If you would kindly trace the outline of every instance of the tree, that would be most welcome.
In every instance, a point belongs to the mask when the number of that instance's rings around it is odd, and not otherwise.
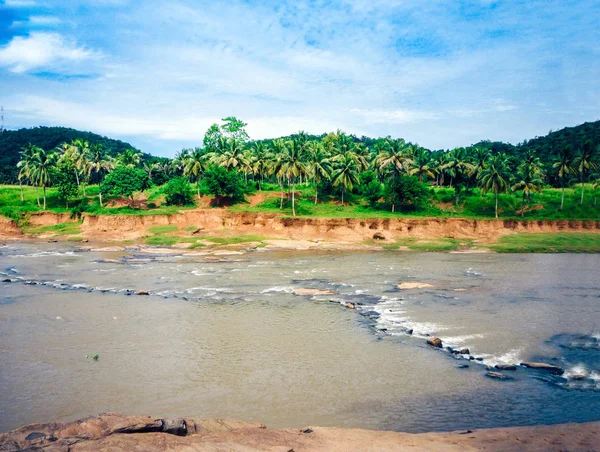
[[[434,177],[434,174],[430,166],[431,152],[419,146],[415,151],[412,159],[412,163],[410,166],[409,174],[417,176],[420,182],[422,182],[424,176]]]
[[[186,205],[193,204],[193,199],[192,188],[188,180],[184,177],[179,177],[169,180],[162,192],[165,194],[165,200],[167,205]]]
[[[183,175],[196,180],[197,186],[197,190],[198,200],[201,196],[200,191],[200,180],[204,171],[205,171],[207,163],[207,155],[205,150],[196,147],[193,151],[181,155],[183,170]]]
[[[354,185],[359,183],[359,173],[357,161],[351,154],[340,154],[337,159],[336,157],[332,181],[333,186],[342,186],[342,195],[341,199],[342,207],[344,204],[344,194],[347,189],[352,190]]]
[[[319,183],[324,180],[331,180],[332,166],[325,152],[325,148],[322,143],[312,141],[307,145],[308,159],[308,167],[307,167],[309,176],[313,179],[315,186],[315,206],[318,202],[318,197]]]
[[[281,156],[279,171],[279,175],[287,177],[287,178],[292,187],[292,212],[293,216],[296,216],[295,207],[295,188],[296,178],[307,173],[307,168],[302,159],[303,157],[303,143],[299,140],[295,140],[290,140],[285,148],[285,150]]]
[[[52,181],[53,185],[57,190],[58,198],[65,201],[65,204],[68,209],[69,206],[69,199],[78,195],[79,191],[77,183],[76,173],[71,162],[62,162],[52,168]]]
[[[218,156],[216,160],[219,164],[227,169],[231,169],[235,168],[242,167],[247,164],[246,156],[244,152],[243,144],[239,141],[231,138],[226,141],[226,146],[222,153]]]
[[[372,208],[375,207],[378,201],[383,195],[382,185],[379,181],[375,172],[371,171],[367,171],[362,173],[361,172],[359,179],[360,179],[359,192],[362,196],[366,198]]]
[[[20,151],[20,159],[17,165],[18,170],[19,168],[18,176],[19,184],[20,186],[21,200],[23,203],[24,199],[22,184],[22,179],[27,179],[32,183],[31,174],[33,165],[32,164],[34,157],[41,149],[37,146],[33,145],[30,143]],[[36,191],[36,195],[38,207],[40,204],[39,197],[37,197],[37,188]]]
[[[141,162],[141,152],[131,148],[129,148],[122,152],[124,153],[119,154],[117,159],[120,164],[131,168],[135,168],[139,166]]]
[[[378,165],[381,170],[391,166],[393,171],[393,181],[394,183],[401,171],[407,171],[412,162],[408,154],[408,147],[403,139],[397,140],[388,140],[388,144],[377,157],[377,161]],[[392,212],[395,212],[395,203],[392,201]]]
[[[486,167],[482,171],[479,178],[481,189],[486,193],[491,190],[495,196],[495,218],[498,218],[498,201],[499,193],[504,193],[508,191],[509,185],[509,172],[506,165],[506,156],[503,154],[499,154],[491,157]]]
[[[574,161],[574,157],[570,146],[567,146],[560,149],[556,159],[553,164],[553,168],[557,177],[559,179],[562,191],[561,200],[560,210],[562,210],[564,205],[565,187],[565,179],[571,174],[575,173]]]
[[[543,183],[540,176],[541,170],[534,159],[527,159],[520,165],[519,165],[515,183],[510,187],[514,191],[523,191],[521,209],[521,216],[524,217],[525,203],[526,196],[529,202],[531,192],[541,192]]]
[[[152,186],[147,174],[144,170],[127,166],[119,165],[111,172],[106,176],[100,187],[100,191],[110,197],[126,197],[130,198],[133,206],[134,199],[133,194],[142,191]]]
[[[398,205],[401,210],[414,210],[426,203],[427,192],[424,184],[418,181],[418,178],[414,176],[399,175],[394,181],[393,178],[385,188],[385,196],[388,201],[394,205]]]
[[[205,171],[203,181],[204,191],[217,197],[226,197],[235,201],[243,199],[244,195],[247,191],[247,188],[236,172],[228,170],[224,167],[215,165],[210,167]]]
[[[111,159],[107,159],[102,144],[98,143],[99,144],[90,145],[89,150],[88,178],[91,178],[94,174],[98,180],[98,184],[102,182],[102,174],[110,172],[114,168],[114,164]],[[102,191],[99,189],[99,203],[101,207],[103,207],[102,196]]]
[[[580,205],[583,205],[586,176],[592,171],[598,168],[594,161],[595,156],[596,152],[592,145],[590,141],[588,140],[581,149],[580,154],[576,161],[576,167],[580,177],[582,188]]]
[[[250,138],[245,130],[247,124],[237,118],[232,116],[221,119],[224,123],[221,127],[221,133],[226,137],[242,143],[246,142]]]
[[[46,210],[46,189],[48,185],[50,185],[52,179],[51,170],[56,161],[56,154],[50,151],[50,152],[38,147],[32,159],[30,176],[32,180],[38,187],[42,187],[43,191],[43,209]]]

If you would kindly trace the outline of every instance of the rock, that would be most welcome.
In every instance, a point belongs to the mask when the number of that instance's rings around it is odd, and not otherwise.
[[[293,291],[293,294],[299,296],[311,296],[328,295],[332,295],[336,294],[336,292],[329,290],[314,289],[308,288],[298,288]]]
[[[313,433],[313,430],[309,428],[305,428],[307,429],[302,430],[302,433],[307,434]]]
[[[448,346],[444,348],[449,352],[449,353],[454,354],[455,350],[452,347]]]
[[[409,335],[412,335],[414,331],[412,330],[414,329],[409,329],[405,332]]]
[[[10,278],[6,278],[1,281],[3,282],[12,282],[12,280]]]
[[[183,419],[162,419],[162,431],[169,434],[173,434],[179,436],[186,436],[188,432],[187,431],[187,422]]]
[[[436,337],[432,337],[432,338],[427,339],[427,344],[434,347],[438,348],[442,348],[442,340]]]
[[[149,292],[147,291],[142,290],[138,290],[134,293],[137,295],[141,295],[145,296],[149,295]]]
[[[344,305],[349,309],[355,309],[356,307],[354,303],[348,302]]]
[[[516,365],[504,364],[497,364],[496,363],[495,368],[499,370],[512,371],[516,371]]]
[[[385,240],[386,238],[383,233],[379,232],[377,232],[373,235],[373,239],[378,240]]]
[[[426,288],[433,287],[433,285],[427,283],[417,282],[405,282],[398,285],[397,284],[397,288],[401,290],[416,289]]]
[[[487,377],[496,379],[505,380],[508,378],[509,377],[507,377],[501,373],[497,372],[487,372],[486,375]]]
[[[581,374],[577,374],[569,377],[571,380],[578,381],[586,380],[589,377],[586,375]]]
[[[467,358],[470,360],[475,360],[475,357],[471,355]]]
[[[467,348],[463,348],[459,350],[459,354],[466,355],[470,355],[470,350]]]
[[[480,362],[484,360],[483,359],[482,357],[475,357],[475,360],[480,361]]]
[[[547,371],[553,374],[561,375],[565,372],[561,367],[545,363],[535,362],[523,362],[519,364],[524,367],[529,368]]]
[[[471,367],[467,364],[461,364],[455,367],[458,369],[463,369]]]

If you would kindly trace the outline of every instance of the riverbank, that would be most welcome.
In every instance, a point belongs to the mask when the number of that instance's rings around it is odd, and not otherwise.
[[[182,450],[227,451],[315,451],[319,450],[338,451],[399,450],[429,451],[433,450],[456,451],[494,450],[499,451],[531,451],[598,450],[600,446],[600,422],[543,426],[470,430],[455,432],[412,434],[397,432],[315,427],[275,430],[267,429],[264,424],[222,420],[164,419],[107,413],[67,423],[32,424],[0,435],[0,450],[7,451],[42,449],[52,451],[144,450],[149,451]]]
[[[600,220],[482,220],[451,218],[387,218],[292,218],[279,215],[251,212],[235,212],[225,209],[196,209],[181,211],[173,214],[147,215],[85,215],[74,221],[69,213],[43,212],[31,213],[22,224],[0,216],[0,239],[28,239],[111,242],[192,249],[229,246],[303,250],[315,249],[428,251],[497,252],[600,252]]]

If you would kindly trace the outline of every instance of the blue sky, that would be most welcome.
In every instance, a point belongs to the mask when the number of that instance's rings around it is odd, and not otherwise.
[[[4,105],[6,128],[40,125],[61,125],[92,131],[128,141],[147,152],[170,156],[183,147],[199,145],[209,125],[230,114],[246,120],[251,138],[275,137],[303,130],[313,134],[341,130],[358,135],[401,137],[433,149],[465,146],[482,139],[516,142],[567,126],[600,119],[600,3],[596,0],[563,1],[407,0],[188,1],[70,0],[0,0],[0,104]]]

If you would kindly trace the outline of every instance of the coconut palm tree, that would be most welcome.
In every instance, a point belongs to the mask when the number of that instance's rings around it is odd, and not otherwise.
[[[377,157],[376,164],[382,169],[392,167],[394,180],[395,181],[396,177],[403,171],[407,171],[411,164],[413,163],[408,154],[409,148],[403,139],[399,139],[397,140],[389,140],[387,145]]]
[[[447,162],[445,163],[443,168],[450,177],[450,186],[452,188],[453,180],[463,175],[473,173],[474,165],[469,162],[464,148],[455,148],[447,154]]]
[[[506,164],[506,156],[502,153],[491,157],[485,169],[480,174],[479,178],[481,189],[486,193],[491,190],[495,196],[495,217],[498,218],[498,201],[499,193],[506,193],[509,187],[509,171]]]
[[[510,187],[514,191],[523,191],[521,209],[521,216],[524,217],[524,210],[526,196],[529,202],[531,192],[541,192],[543,182],[541,178],[541,169],[530,160],[526,160],[519,166],[515,183]]]
[[[572,150],[570,146],[566,146],[558,151],[557,157],[553,165],[553,169],[561,184],[562,193],[561,197],[561,201],[560,210],[563,210],[565,193],[565,181],[568,176],[575,173],[575,164],[574,157]]]
[[[293,216],[296,216],[295,207],[295,187],[296,179],[307,173],[307,168],[303,160],[303,153],[304,143],[300,140],[290,140],[287,145],[279,163],[279,174],[286,177],[291,185],[292,189],[292,212]]]
[[[183,175],[191,179],[195,179],[197,184],[197,195],[199,200],[201,198],[200,191],[200,181],[202,174],[206,169],[207,165],[207,155],[204,149],[196,147],[193,151],[180,155],[180,158],[185,158],[182,162],[183,168]]]
[[[483,147],[478,146],[470,149],[473,167],[470,173],[470,176],[477,180],[480,174],[485,168],[489,159],[490,153],[488,149]]]
[[[221,153],[216,159],[219,165],[228,169],[239,168],[243,168],[247,162],[247,156],[244,151],[243,143],[238,140],[230,139],[226,141],[225,147]]]
[[[22,180],[26,179],[32,182],[31,176],[32,164],[35,154],[41,149],[37,146],[33,145],[30,142],[27,146],[23,147],[20,153],[21,158],[17,164],[17,168],[19,168],[18,178],[20,187],[21,199],[22,203],[24,201],[24,197],[22,185]],[[36,195],[38,206],[40,205],[39,197],[37,191],[37,186],[36,189]]]
[[[315,141],[311,141],[307,147],[308,167],[308,171],[314,182],[315,186],[315,206],[318,202],[318,186],[321,181],[331,179],[332,165],[326,154],[325,149],[322,143]]]
[[[141,161],[141,156],[142,158],[141,152],[134,149],[128,148],[123,151],[117,158],[120,164],[129,167],[134,168],[139,166]]]
[[[90,145],[89,150],[89,162],[87,174],[88,179],[91,179],[92,175],[95,174],[100,185],[102,173],[105,172],[110,172],[114,168],[114,164],[110,158],[106,158],[102,143],[100,143]],[[103,206],[101,189],[99,190],[99,203],[102,208]]]
[[[597,166],[594,161],[596,151],[591,144],[591,143],[588,139],[584,144],[576,161],[576,168],[580,176],[582,186],[580,206],[583,204],[584,197],[584,193],[586,177],[589,173],[597,168]]]
[[[341,154],[335,161],[334,171],[331,179],[334,186],[342,186],[342,195],[341,199],[342,207],[344,204],[344,194],[347,189],[352,190],[353,186],[359,183],[359,164],[351,154]]]
[[[422,182],[424,176],[435,177],[434,173],[430,166],[431,160],[431,151],[425,149],[421,147],[416,147],[413,154],[412,159],[412,164],[410,165],[409,174],[412,175],[418,176],[420,182]]]
[[[43,209],[46,210],[46,188],[51,182],[51,169],[56,162],[56,154],[52,152],[48,152],[40,148],[38,148],[31,163],[31,177],[35,184],[43,188]]]

